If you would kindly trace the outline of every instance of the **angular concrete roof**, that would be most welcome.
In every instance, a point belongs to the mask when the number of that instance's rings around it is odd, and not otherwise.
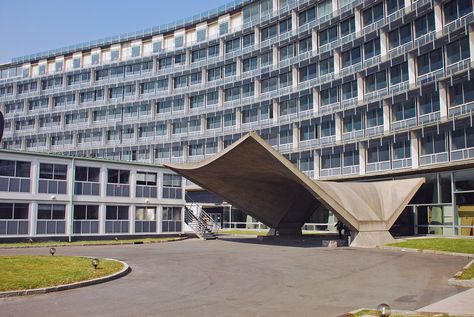
[[[356,232],[371,231],[386,231],[390,228],[419,188],[424,182],[424,178],[415,178],[391,181],[371,182],[347,182],[313,181],[277,151],[252,131],[221,152],[201,162],[186,164],[164,164],[168,167],[202,187],[218,195],[268,226],[277,230],[282,234],[296,234],[301,231],[302,226],[321,205],[325,206]]]

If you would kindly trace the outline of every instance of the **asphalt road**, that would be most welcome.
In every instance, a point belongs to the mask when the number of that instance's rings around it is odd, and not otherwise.
[[[204,241],[195,239],[161,244],[118,246],[58,247],[56,255],[82,255],[114,258],[128,262],[134,271],[120,279],[102,284],[72,290],[41,295],[0,299],[0,316],[236,316],[336,316],[361,307],[375,307],[383,301],[398,309],[417,309],[462,291],[462,289],[447,285],[447,280],[468,262],[465,258],[385,250],[340,248],[334,249],[315,247],[310,243],[303,244],[277,245],[271,242],[260,242],[252,238],[225,238],[215,241]],[[0,249],[0,255],[19,254],[48,254],[48,248]]]

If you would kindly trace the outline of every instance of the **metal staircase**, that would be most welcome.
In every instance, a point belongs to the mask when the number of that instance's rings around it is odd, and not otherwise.
[[[215,239],[217,238],[216,234],[219,228],[219,227],[209,215],[198,205],[193,202],[185,207],[185,222],[196,234],[199,238],[207,240]]]

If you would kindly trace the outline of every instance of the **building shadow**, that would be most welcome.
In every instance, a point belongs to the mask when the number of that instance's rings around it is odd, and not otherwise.
[[[327,248],[330,242],[337,243],[337,247],[348,247],[347,238],[340,240],[337,234],[308,234],[301,237],[290,238],[288,237],[260,237],[250,236],[252,237],[238,236],[218,235],[218,240],[226,242],[250,244],[270,246],[280,246],[302,248]]]

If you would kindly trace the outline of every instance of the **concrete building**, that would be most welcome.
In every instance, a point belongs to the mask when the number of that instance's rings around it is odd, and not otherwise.
[[[474,235],[474,190],[473,177],[474,133],[472,111],[474,103],[474,25],[473,0],[401,0],[365,1],[359,0],[242,0],[173,24],[121,36],[13,59],[11,63],[0,66],[0,107],[5,116],[4,148],[150,163],[178,163],[199,161],[227,147],[249,131],[255,131],[306,174],[315,179],[334,180],[358,180],[425,177],[426,182],[395,224],[395,230],[402,234],[432,233],[450,235]],[[192,199],[201,204],[225,227],[261,226],[222,200],[205,192],[193,191],[189,192]],[[324,217],[311,219],[310,229],[326,229],[333,225],[333,217],[329,213]]]
[[[161,167],[145,164],[122,162],[112,162],[98,159],[74,158],[48,154],[27,153],[1,150],[0,155],[0,240],[27,238],[85,239],[89,237],[105,236],[122,238],[126,236],[155,236],[159,234],[175,234],[184,232],[184,182],[181,176]]]

